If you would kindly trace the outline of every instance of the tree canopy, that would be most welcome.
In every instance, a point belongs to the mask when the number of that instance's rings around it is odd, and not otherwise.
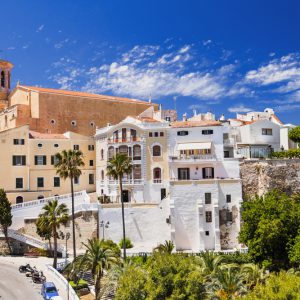
[[[289,131],[288,135],[289,139],[290,139],[296,143],[300,144],[300,126],[298,126],[294,128]]]
[[[9,243],[8,234],[8,228],[12,225],[12,221],[11,204],[8,199],[4,190],[2,189],[0,189],[0,223],[1,229],[2,229],[6,239],[7,245],[9,249],[10,253],[11,253],[11,248]]]

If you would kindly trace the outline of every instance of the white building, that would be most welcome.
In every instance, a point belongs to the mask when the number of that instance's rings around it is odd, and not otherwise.
[[[169,136],[170,197],[171,215],[172,239],[175,243],[177,250],[186,250],[197,251],[209,249],[216,250],[238,248],[237,236],[240,228],[240,205],[242,198],[241,182],[239,172],[239,164],[236,158],[224,158],[223,135],[227,130],[219,121],[183,121],[172,123]]]
[[[285,150],[296,149],[298,148],[298,144],[289,139],[288,135],[290,130],[296,127],[295,125],[291,124],[284,124],[280,129],[280,140],[281,150]]]

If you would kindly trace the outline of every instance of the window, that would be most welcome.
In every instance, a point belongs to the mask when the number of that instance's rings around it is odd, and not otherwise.
[[[128,155],[128,147],[124,145],[123,145],[119,147],[119,153],[121,154]]]
[[[104,181],[104,170],[101,170],[101,180]]]
[[[60,177],[56,177],[52,178],[54,179],[53,183],[54,187],[60,187]]]
[[[16,188],[23,188],[23,178],[16,178]]]
[[[94,184],[94,174],[89,174],[89,184]]]
[[[94,145],[88,145],[88,150],[90,151],[94,151]]]
[[[51,158],[51,165],[56,165],[59,161],[59,159],[54,155],[52,155]]]
[[[214,178],[214,168],[210,167],[204,167],[206,168],[202,168],[202,173],[203,179]]]
[[[159,168],[154,168],[153,171],[153,179],[154,183],[161,183],[161,169]]]
[[[231,203],[231,195],[226,195],[226,203]]]
[[[206,218],[206,222],[208,223],[212,222],[212,211],[206,211],[205,214]]]
[[[56,148],[60,146],[58,144],[54,144],[54,148],[55,146]]]
[[[93,160],[89,160],[89,166],[94,166],[94,161]]]
[[[164,136],[164,132],[160,132],[160,137],[163,137]]]
[[[79,145],[73,145],[73,150],[79,150]]]
[[[188,168],[178,168],[178,180],[189,180],[190,178],[190,169]]]
[[[161,199],[162,201],[165,197],[166,198],[167,193],[166,192],[166,188],[162,188],[161,191]]]
[[[211,193],[205,193],[205,204],[211,204]]]
[[[46,162],[47,160],[45,155],[36,155],[35,158],[35,165],[45,165],[48,163]]]
[[[13,139],[13,144],[16,145],[24,145],[25,144],[25,140],[23,139]]]
[[[90,127],[95,127],[95,122],[93,121],[90,122]]]
[[[165,118],[166,121],[170,122],[171,121],[171,117],[167,116]]]
[[[137,164],[133,165],[133,179],[142,179],[142,172],[141,165],[135,165]]]
[[[202,134],[205,135],[209,135],[213,134],[213,130],[209,129],[205,130],[202,130]]]
[[[104,158],[104,149],[101,149],[100,154],[101,152],[101,160],[105,159]]]
[[[23,203],[23,197],[21,196],[17,196],[16,199],[16,204],[20,204]]]
[[[137,131],[133,129],[130,129],[130,136],[132,141],[136,141],[137,139]]]
[[[40,148],[43,146],[42,143],[39,143],[38,146]]]
[[[155,157],[160,156],[161,156],[161,147],[158,145],[154,145],[152,150],[153,156],[157,156]]]
[[[153,133],[151,132],[149,132],[149,137],[153,137]]]
[[[4,88],[5,86],[5,74],[3,70],[1,73],[1,79],[0,86]]]
[[[231,211],[227,211],[226,214],[226,221],[228,222],[232,222],[233,220],[232,216],[232,212]]]
[[[179,136],[184,136],[188,135],[188,131],[178,131],[177,134]]]
[[[39,195],[37,199],[39,200],[44,199],[44,196],[43,195]]]
[[[114,146],[113,148],[112,146],[108,148],[108,158],[109,160],[113,158],[114,156]]]
[[[71,120],[71,123],[72,127],[76,127],[77,123],[74,119],[72,122]]]
[[[158,137],[159,135],[159,133],[158,132],[154,132],[154,137]]]
[[[26,164],[26,156],[24,155],[13,155],[12,158],[12,162],[13,166],[25,166]]]
[[[37,177],[37,187],[39,188],[40,187],[44,187],[44,178],[42,177]]]
[[[133,160],[141,160],[141,146],[139,145],[134,145],[133,148]]]
[[[77,176],[75,177],[74,178],[74,184],[79,184],[79,177]]]
[[[209,236],[209,231],[205,231],[205,235],[208,236]]]
[[[272,129],[270,128],[262,128],[262,135],[272,135]]]
[[[55,120],[53,119],[52,118],[50,122],[53,126],[55,124]]]

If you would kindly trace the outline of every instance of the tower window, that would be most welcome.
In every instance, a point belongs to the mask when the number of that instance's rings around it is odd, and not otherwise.
[[[0,84],[3,89],[5,86],[5,74],[3,70],[1,73],[1,77]]]
[[[74,119],[72,122],[71,120],[71,123],[72,127],[76,127],[77,123]]]

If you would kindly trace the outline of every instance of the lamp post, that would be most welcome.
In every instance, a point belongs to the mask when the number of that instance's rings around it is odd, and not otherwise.
[[[109,228],[109,224],[110,224],[108,220],[105,224],[103,220],[100,222],[100,223],[100,227],[102,228],[102,238],[104,241],[105,237],[105,227],[106,229]]]

